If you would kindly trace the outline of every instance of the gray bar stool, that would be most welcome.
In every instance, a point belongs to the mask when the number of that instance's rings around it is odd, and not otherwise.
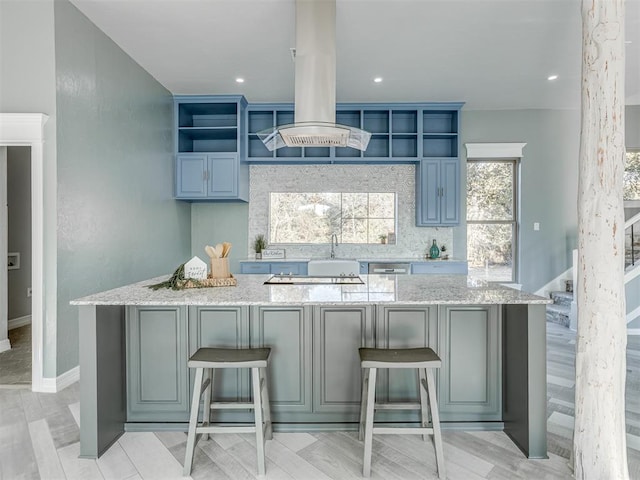
[[[445,468],[433,369],[441,367],[441,360],[431,348],[391,349],[359,348],[359,354],[364,374],[360,416],[359,439],[364,441],[363,477],[370,477],[373,434],[421,434],[426,442],[428,434],[433,436],[438,474],[441,479],[446,478]],[[378,368],[393,369],[391,368],[417,369],[420,394],[420,403],[375,403],[376,377]],[[421,410],[421,427],[377,427],[374,423],[375,409],[414,410]],[[427,402],[427,396],[431,412],[431,426],[429,426],[429,406]]]
[[[272,429],[266,371],[271,350],[270,348],[243,349],[199,348],[188,361],[188,366],[196,369],[183,474],[188,477],[191,472],[195,446],[202,433],[205,441],[211,433],[256,433],[257,463],[258,475],[265,475],[265,458],[264,447],[265,439],[272,439]],[[215,368],[251,368],[253,402],[211,402]],[[211,424],[211,413],[212,409],[254,409],[255,426],[220,426]],[[202,424],[198,426],[198,419],[200,399],[204,393]]]

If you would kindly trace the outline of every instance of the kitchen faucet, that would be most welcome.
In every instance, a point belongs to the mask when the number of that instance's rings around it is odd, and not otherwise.
[[[338,245],[338,241],[337,236],[334,232],[331,236],[331,245],[330,258],[333,259],[335,258],[335,251],[334,247],[337,247]]]

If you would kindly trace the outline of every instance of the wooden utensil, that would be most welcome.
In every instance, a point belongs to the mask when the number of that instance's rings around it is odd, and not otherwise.
[[[205,247],[205,251],[211,259],[212,258],[218,258],[218,256],[216,251],[213,246],[208,245],[206,246]]]
[[[214,247],[216,255],[218,258],[222,258],[223,254],[223,248],[222,244],[216,244],[216,246]]]
[[[223,252],[222,256],[227,258],[231,249],[232,245],[230,242],[223,242]]]

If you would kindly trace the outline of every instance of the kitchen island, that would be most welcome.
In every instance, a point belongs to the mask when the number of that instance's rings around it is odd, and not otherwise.
[[[438,400],[443,428],[503,429],[529,458],[546,458],[546,305],[551,300],[498,285],[490,285],[466,276],[414,275],[404,276],[362,275],[363,284],[327,284],[265,285],[268,275],[237,275],[237,286],[182,290],[152,290],[147,286],[165,280],[165,276],[81,298],[71,303],[79,306],[81,393],[81,457],[97,458],[126,430],[186,429],[193,378],[186,365],[188,357],[202,346],[241,348],[269,346],[272,350],[269,377],[274,429],[293,431],[356,429],[360,402],[361,375],[357,347],[401,348],[429,346],[439,354],[444,364],[438,373]],[[380,374],[377,397],[383,401],[416,400],[418,387],[411,371],[393,371]],[[215,379],[218,400],[248,400],[251,395],[248,371],[225,371]],[[419,422],[416,412],[388,411],[377,417],[382,421],[406,423]],[[251,419],[249,412],[232,411],[216,419],[231,422]]]

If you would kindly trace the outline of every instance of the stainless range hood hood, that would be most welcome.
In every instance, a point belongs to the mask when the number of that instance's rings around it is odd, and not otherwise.
[[[336,0],[296,0],[296,35],[295,62],[295,105],[294,124],[280,126],[258,132],[258,136],[270,151],[286,146],[293,147],[316,147],[339,146],[366,150],[371,134],[356,127],[336,124],[336,43],[335,39],[336,13]]]

